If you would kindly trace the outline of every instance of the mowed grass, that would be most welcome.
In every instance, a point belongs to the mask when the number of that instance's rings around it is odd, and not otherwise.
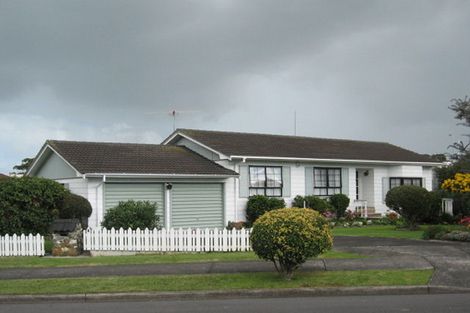
[[[118,265],[147,264],[161,264],[207,262],[229,262],[252,261],[260,259],[252,252],[211,252],[209,253],[177,253],[155,254],[144,254],[124,256],[110,256],[88,257],[6,257],[0,258],[0,268],[29,268],[52,267],[92,266]],[[320,258],[326,258],[330,259],[335,258],[343,259],[352,258],[359,258],[364,257],[357,254],[335,251],[333,250],[321,255]]]
[[[300,272],[290,281],[283,280],[277,273],[251,273],[229,274],[179,275],[157,276],[144,276],[100,277],[43,279],[3,280],[0,286],[0,294],[73,294],[96,293],[133,292],[164,292],[216,290],[260,289],[314,287],[376,286],[385,286],[424,285],[428,283],[432,274],[432,270],[367,270],[365,271],[350,271]]]
[[[391,225],[370,225],[372,226],[354,227],[336,227],[332,230],[334,236],[358,236],[375,237],[407,239],[422,239],[423,233],[431,225],[421,225],[418,230],[413,231],[405,229],[400,229],[395,226]],[[457,230],[463,227],[459,225],[444,225],[442,226]]]
[[[374,237],[393,238],[416,239],[422,239],[424,229],[422,228],[418,230],[412,231],[404,229],[397,229],[396,226],[390,225],[370,225],[372,226],[354,227],[336,227],[332,229],[334,236],[359,236]]]

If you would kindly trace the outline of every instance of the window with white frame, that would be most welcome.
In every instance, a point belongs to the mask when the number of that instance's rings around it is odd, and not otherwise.
[[[278,166],[250,166],[249,169],[250,183],[249,185],[250,195],[262,195],[276,197],[282,197],[282,187],[283,183],[282,178],[282,167]]]
[[[398,186],[407,185],[413,185],[422,187],[422,178],[410,177],[391,177],[390,180],[390,189],[391,189]]]
[[[329,196],[341,193],[341,168],[314,168],[314,195],[321,196]]]

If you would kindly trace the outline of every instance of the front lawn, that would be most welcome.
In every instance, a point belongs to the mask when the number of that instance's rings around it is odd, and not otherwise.
[[[284,280],[276,273],[250,273],[228,274],[178,275],[156,276],[129,276],[97,277],[46,279],[34,279],[4,280],[0,287],[0,294],[63,294],[86,293],[141,292],[152,291],[157,292],[184,291],[221,290],[276,288],[323,287],[368,286],[386,286],[425,285],[429,282],[433,270],[366,270],[364,271],[330,271],[297,273],[291,281]]]
[[[391,238],[418,239],[422,239],[424,231],[430,225],[424,225],[420,226],[418,230],[412,231],[405,229],[397,229],[397,227],[392,225],[369,225],[371,226],[353,227],[336,227],[332,229],[334,236],[357,236],[376,237]],[[444,225],[447,227],[458,229],[462,227],[459,225]]]
[[[91,266],[118,265],[145,264],[183,263],[206,262],[232,262],[260,260],[253,252],[211,252],[209,253],[176,253],[154,254],[145,254],[125,256],[111,256],[89,257],[6,257],[0,258],[0,268],[28,268],[51,267]],[[320,258],[335,258],[339,259],[356,258],[364,257],[354,253],[347,253],[332,250],[320,256]]]

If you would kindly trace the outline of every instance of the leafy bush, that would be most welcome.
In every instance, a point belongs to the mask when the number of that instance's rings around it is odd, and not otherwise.
[[[285,208],[266,213],[255,222],[252,230],[251,239],[253,249],[260,258],[273,262],[277,271],[287,279],[291,279],[295,270],[310,257],[315,257],[332,248],[332,235],[327,220],[316,211],[299,208]]]
[[[334,210],[333,206],[328,203],[328,201],[321,198],[320,197],[311,195],[303,197],[299,195],[294,198],[293,203],[293,207],[297,207],[302,208],[304,207],[304,200],[305,202],[305,206],[306,208],[310,208],[319,212],[322,213],[329,211],[334,211]]]
[[[53,251],[54,244],[52,240],[53,239],[45,239],[44,244],[44,249],[46,254],[52,254],[52,249]]]
[[[247,223],[249,227],[262,215],[267,212],[277,209],[285,207],[285,201],[281,198],[268,197],[263,195],[253,195],[255,196],[250,196],[247,204],[246,215]]]
[[[59,218],[66,219],[70,219],[77,218],[81,220],[82,226],[86,228],[88,224],[88,217],[92,214],[92,209],[91,205],[87,199],[79,195],[68,192],[64,197],[63,201],[59,210]]]
[[[147,228],[152,229],[159,226],[159,218],[156,214],[157,205],[153,202],[145,201],[138,201],[130,200],[125,202],[121,202],[115,207],[108,210],[105,214],[102,226],[108,229],[113,228],[117,229],[121,228],[128,229],[128,228],[135,229],[139,228],[143,229]]]
[[[55,181],[43,178],[33,177],[23,177],[21,178],[12,178],[0,181],[0,234],[20,234],[39,233],[44,235],[48,233],[49,227],[54,219],[58,214],[59,207],[66,193],[65,188]]]
[[[349,205],[350,201],[349,197],[343,194],[334,194],[336,195],[332,195],[329,199],[330,204],[332,205],[335,211],[336,215],[337,218],[341,218],[344,214],[346,210]]]
[[[429,226],[423,233],[423,239],[427,240],[432,239],[441,239],[442,236],[447,233],[450,232],[449,228],[441,225],[431,225],[433,226]]]
[[[410,229],[416,229],[419,222],[421,222],[428,213],[430,205],[430,201],[429,192],[424,188],[418,186],[404,185],[393,188],[387,193],[385,201],[387,206],[401,215],[404,219]]]

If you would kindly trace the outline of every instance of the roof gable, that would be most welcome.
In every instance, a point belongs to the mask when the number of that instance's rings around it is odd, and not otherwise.
[[[181,134],[205,145],[228,156],[280,158],[322,159],[331,160],[347,160],[387,162],[401,162],[436,163],[429,157],[388,143],[378,142],[307,137],[233,132],[212,131],[188,129],[177,129],[173,135],[177,134]]]

